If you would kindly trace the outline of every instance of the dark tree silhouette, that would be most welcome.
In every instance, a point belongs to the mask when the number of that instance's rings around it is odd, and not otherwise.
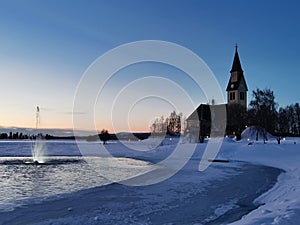
[[[297,134],[300,135],[300,107],[299,103],[297,103],[294,105],[295,113],[296,120],[297,130]]]
[[[282,135],[294,135],[292,136],[298,135],[299,137],[300,133],[300,107],[299,103],[295,103],[297,104],[292,104],[287,106],[284,108],[281,107],[279,110],[278,115],[278,132]]]
[[[277,110],[276,112],[277,105],[273,91],[269,89],[262,90],[258,89],[255,91],[253,91],[253,98],[250,102],[249,119],[250,126],[251,125],[259,126],[261,127],[265,130],[273,134],[274,134],[276,130],[277,120]]]
[[[289,132],[289,118],[287,109],[285,108],[280,107],[278,113],[278,133],[282,136],[284,134],[288,134]]]
[[[237,140],[240,140],[242,131],[244,130],[247,124],[247,112],[244,106],[243,106],[239,104],[229,104],[227,108],[227,133],[236,135]]]
[[[102,129],[101,133],[99,135],[100,140],[104,143],[102,144],[106,144],[107,142],[110,138],[110,136],[108,130],[104,129]]]
[[[8,134],[6,133],[1,133],[0,138],[3,139],[8,139]]]

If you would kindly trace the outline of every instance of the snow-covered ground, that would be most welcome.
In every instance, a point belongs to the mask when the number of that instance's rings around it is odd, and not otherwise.
[[[207,144],[199,144],[185,167],[171,178],[158,184],[141,187],[132,187],[115,184],[65,194],[59,199],[48,200],[41,204],[30,204],[14,211],[0,213],[0,224],[61,224],[211,224],[218,224],[236,220],[233,224],[298,224],[300,220],[300,147],[300,138],[287,138],[278,145],[276,140],[272,139],[265,144],[261,141],[252,141],[253,137],[249,136],[242,141],[237,142],[233,140],[225,138],[220,152],[216,158],[228,159],[231,163],[212,163],[208,169],[203,172],[198,171],[199,163]],[[108,144],[106,148],[113,156],[139,159],[156,163],[170,155],[174,146],[179,140],[166,139],[161,145],[155,140],[150,139],[140,142],[128,142],[123,144],[116,142]],[[74,143],[53,142],[55,148],[48,150],[51,155],[77,155],[81,153],[74,147]],[[1,155],[10,156],[16,155],[21,156],[29,154],[28,148],[19,143],[14,145],[23,146],[19,152],[10,151],[7,145],[0,147]],[[268,166],[281,169],[286,172],[280,174],[277,183],[269,190],[263,194],[266,188],[270,186],[276,177],[276,171],[263,166]],[[239,215],[246,214],[241,208],[243,204],[251,208],[245,209],[251,212],[239,219]],[[194,146],[189,143],[178,143],[187,150]],[[91,149],[100,143],[84,143]],[[256,198],[254,206],[249,202],[250,196]],[[201,213],[205,215],[203,220],[197,220]],[[71,150],[68,154],[68,145]],[[165,218],[172,218],[170,221]],[[264,183],[269,185],[264,187]]]
[[[276,140],[269,141],[264,145],[262,141],[253,143],[252,145],[248,145],[247,142],[235,143],[234,152],[227,151],[223,153],[224,158],[227,154],[228,158],[250,162],[257,164],[266,165],[282,169],[286,172],[280,175],[277,183],[271,190],[259,197],[256,201],[264,204],[241,219],[241,220],[232,224],[279,224],[283,225],[299,224],[300,218],[300,138],[288,138],[282,141],[280,145],[278,145]]]

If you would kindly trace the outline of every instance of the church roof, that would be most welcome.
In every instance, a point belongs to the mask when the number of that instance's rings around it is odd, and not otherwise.
[[[226,91],[229,91],[238,90],[239,86],[240,86],[241,82],[244,82],[245,88],[247,92],[248,90],[248,88],[243,74],[242,74],[238,76],[238,80],[235,82],[231,82],[231,78],[229,81],[227,86]]]
[[[243,72],[239,57],[239,55],[237,49],[237,45],[236,48],[233,62],[231,71],[230,72],[230,73],[235,72]]]
[[[187,121],[195,120],[198,121],[211,121],[211,110],[217,111],[218,110],[220,116],[223,111],[224,107],[227,107],[227,104],[210,105],[208,104],[200,104],[190,115],[186,120]]]
[[[210,118],[210,106],[207,104],[200,104],[195,111],[193,111],[191,115],[186,119],[187,121],[192,120],[201,120],[199,121],[204,120],[208,120],[209,122]]]

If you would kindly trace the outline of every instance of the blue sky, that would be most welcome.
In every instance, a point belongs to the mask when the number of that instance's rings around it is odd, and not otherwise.
[[[35,123],[35,107],[40,104],[42,117],[41,125],[48,128],[72,128],[72,103],[77,84],[86,69],[95,59],[111,49],[128,42],[153,39],[173,42],[192,50],[204,60],[213,72],[225,91],[234,54],[234,45],[238,43],[241,62],[244,70],[249,90],[249,101],[251,97],[251,91],[257,88],[270,88],[274,90],[277,102],[282,106],[300,101],[299,77],[300,65],[300,28],[299,1],[285,1],[268,0],[260,1],[218,0],[206,1],[178,1],[174,0],[152,1],[137,0],[111,1],[32,1],[15,1],[0,1],[0,57],[1,97],[0,126],[34,127]],[[120,88],[127,78],[123,74],[124,80],[112,82],[112,88]],[[192,92],[194,101],[204,102],[200,93]],[[110,126],[110,121],[99,120],[99,129]],[[135,130],[146,130],[145,125]],[[174,71],[170,69],[169,77]],[[166,115],[170,108],[166,107]],[[151,115],[157,115],[155,110]],[[162,113],[161,109],[157,113]]]

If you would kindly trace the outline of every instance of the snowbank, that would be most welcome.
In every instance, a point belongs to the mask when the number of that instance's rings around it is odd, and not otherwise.
[[[243,131],[241,135],[241,138],[245,140],[256,140],[256,136],[258,139],[259,140],[263,140],[265,135],[268,140],[270,140],[274,139],[274,136],[273,136],[269,133],[265,131],[266,132],[264,135],[264,130],[255,126],[250,126]]]
[[[286,172],[280,175],[277,183],[270,191],[259,197],[256,201],[264,204],[238,221],[231,224],[233,225],[246,224],[252,225],[259,224],[279,224],[284,225],[299,224],[300,218],[300,162],[300,155],[299,138],[291,138],[286,140],[284,140],[279,146],[276,141],[270,141],[265,144],[262,142],[253,142],[252,146],[244,142],[237,145],[236,150],[232,151],[228,148],[223,151],[223,157],[228,157],[234,160],[238,160],[275,167],[282,169]]]

